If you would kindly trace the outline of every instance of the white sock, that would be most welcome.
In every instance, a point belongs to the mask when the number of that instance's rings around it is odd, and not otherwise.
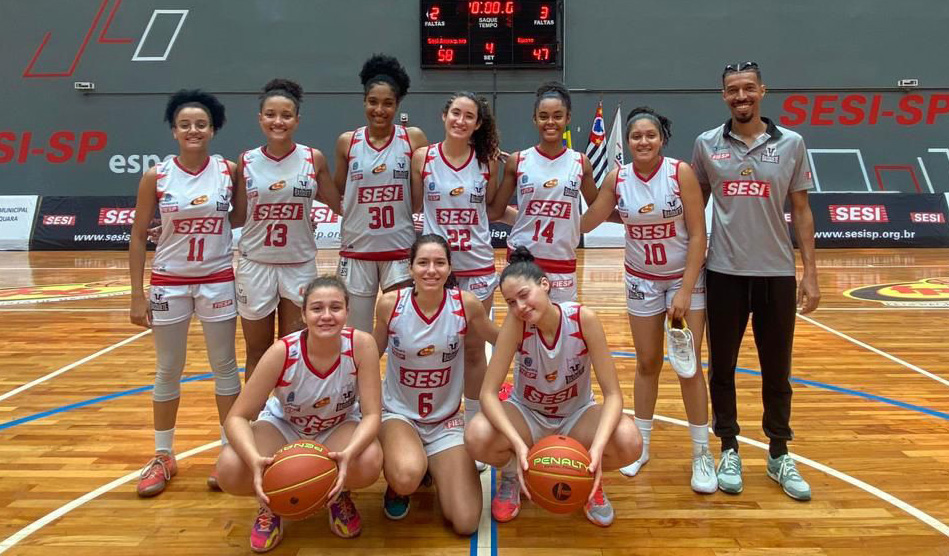
[[[515,457],[511,457],[511,458],[501,469],[501,477],[507,476],[509,477],[517,475],[517,460]]]
[[[156,430],[154,431],[155,437],[155,443],[156,451],[163,451],[169,453],[173,453],[173,445],[175,430],[173,427],[172,429],[160,431]]]
[[[620,469],[620,472],[627,477],[633,477],[638,473],[642,466],[646,464],[649,460],[649,447],[652,429],[653,419],[641,419],[634,416],[634,421],[641,434],[643,441],[643,446],[642,453],[639,459],[628,465]]]
[[[709,434],[708,423],[699,425],[689,423],[689,430],[692,441],[692,453],[693,457],[699,455],[704,451],[708,451]]]
[[[481,408],[479,400],[464,397],[464,418],[466,424],[470,423],[474,416],[479,412]]]
[[[222,426],[224,425],[220,426],[220,436],[222,444],[222,446],[228,444],[228,439],[227,439],[224,426]]]

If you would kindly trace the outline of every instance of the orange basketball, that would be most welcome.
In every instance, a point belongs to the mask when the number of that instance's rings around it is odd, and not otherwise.
[[[594,477],[588,470],[591,459],[587,450],[578,441],[565,436],[556,435],[546,437],[535,443],[528,454],[528,469],[525,475],[526,486],[536,504],[551,512],[561,514],[571,513],[584,506],[592,490]]]
[[[319,443],[308,441],[297,441],[283,447],[275,453],[272,463],[264,470],[262,488],[270,500],[269,508],[276,514],[287,519],[296,520],[304,519],[316,513],[324,507],[327,501],[327,496],[336,479],[338,471],[335,461],[328,457],[329,450]]]

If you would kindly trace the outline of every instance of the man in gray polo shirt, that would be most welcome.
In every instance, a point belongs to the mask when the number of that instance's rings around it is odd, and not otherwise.
[[[791,361],[796,305],[806,314],[817,307],[819,296],[814,249],[814,226],[807,193],[813,187],[804,142],[800,135],[760,116],[760,102],[766,91],[756,62],[727,65],[723,73],[723,98],[731,113],[730,120],[700,135],[695,142],[692,164],[704,192],[712,197],[714,211],[707,263],[707,326],[710,356],[709,385],[714,417],[714,433],[721,439],[722,453],[717,472],[720,490],[736,494],[742,491],[741,461],[736,438],[740,431],[737,419],[735,369],[742,339],[751,312],[753,335],[758,351],[762,378],[763,428],[770,441],[766,472],[794,499],[809,500],[812,492],[788,454],[787,442],[793,438],[790,423],[792,389],[790,381]],[[792,221],[805,269],[799,287],[796,282],[794,253],[784,214],[785,199],[790,199]]]

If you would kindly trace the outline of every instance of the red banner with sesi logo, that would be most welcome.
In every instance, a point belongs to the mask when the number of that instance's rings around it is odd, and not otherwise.
[[[131,228],[134,218],[135,196],[81,196],[73,197],[45,196],[42,200],[31,243],[31,250],[128,250]]]

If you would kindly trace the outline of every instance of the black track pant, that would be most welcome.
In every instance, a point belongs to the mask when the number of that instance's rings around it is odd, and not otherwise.
[[[793,438],[790,422],[792,390],[790,380],[791,360],[796,308],[796,280],[794,276],[767,277],[739,276],[707,271],[707,331],[710,356],[709,387],[714,417],[713,428],[715,435],[722,439],[723,449],[737,446],[735,439],[740,430],[737,418],[735,372],[739,351],[750,313],[752,314],[752,328],[762,374],[763,430],[779,453],[786,452],[786,443]]]

